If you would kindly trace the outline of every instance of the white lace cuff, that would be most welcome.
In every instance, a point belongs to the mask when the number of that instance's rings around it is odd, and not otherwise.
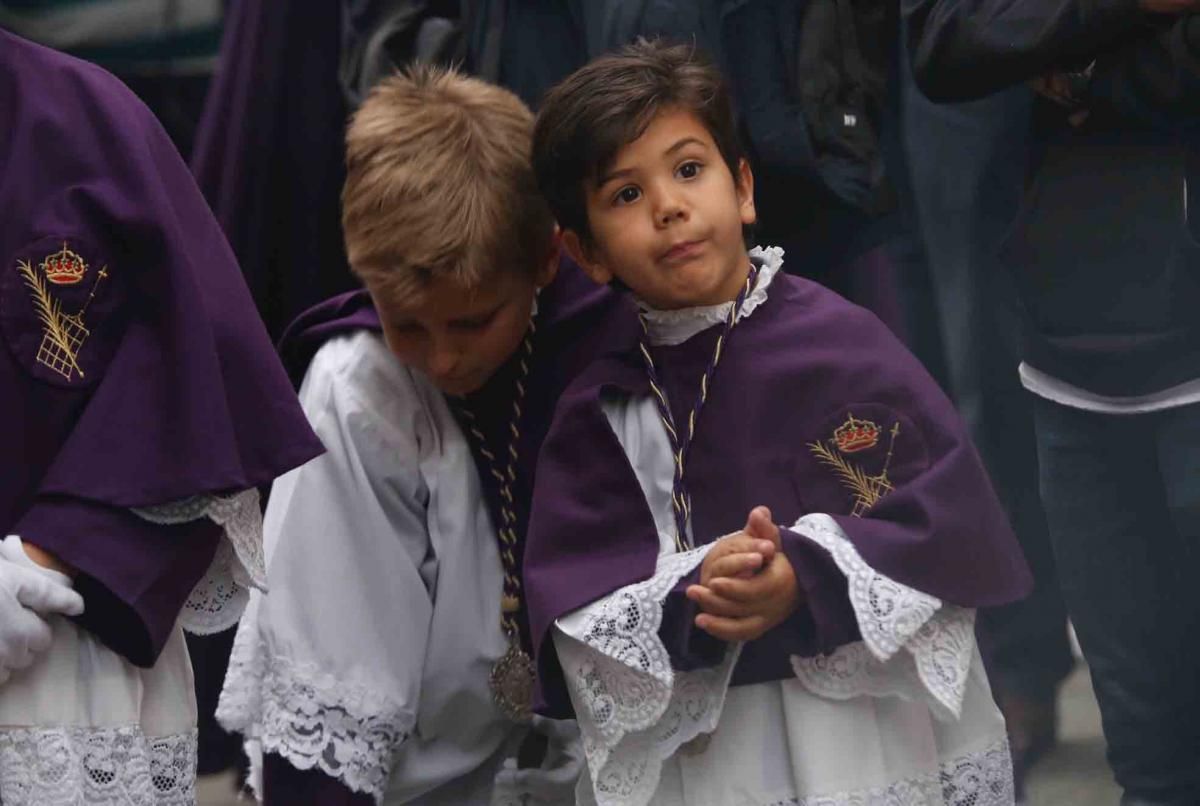
[[[713,543],[688,552],[661,556],[654,577],[626,587],[557,621],[555,644],[582,734],[584,749],[598,804],[648,804],[659,782],[662,763],[686,743],[715,730],[741,644],[732,647],[717,667],[689,672],[674,672],[666,648],[658,635],[665,598],[678,581],[701,563]]]
[[[939,599],[901,584],[875,571],[866,563],[839,525],[827,514],[807,514],[791,528],[828,551],[849,582],[849,596],[864,640],[838,648],[833,654],[811,658],[792,657],[797,678],[813,693],[835,699],[846,699],[858,696],[895,696],[927,701],[938,717],[958,719],[974,649],[974,611],[944,604]]]
[[[199,496],[159,506],[134,509],[135,514],[151,522],[161,524],[177,524],[207,518],[223,527],[224,537],[205,575],[191,592],[181,612],[180,622],[185,630],[198,634],[211,634],[223,631],[235,625],[246,605],[248,587],[266,588],[265,564],[262,541],[262,519],[258,490],[250,489],[229,497]]]
[[[156,806],[193,806],[196,801],[195,789],[197,738],[195,731],[159,737],[146,737],[139,726],[102,727],[8,728],[0,730],[0,798],[6,806],[74,806],[78,804],[146,804]]]
[[[415,724],[415,716],[382,692],[341,679],[314,664],[270,653],[251,619],[239,626],[216,716],[225,729],[243,734],[248,743],[261,747],[262,752],[280,755],[299,770],[315,769],[338,780],[352,790],[372,795],[378,802],[382,800],[396,755]]]

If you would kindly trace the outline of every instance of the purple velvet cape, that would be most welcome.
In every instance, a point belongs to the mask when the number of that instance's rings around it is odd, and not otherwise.
[[[780,273],[774,279],[768,300],[733,330],[701,416],[684,474],[693,500],[693,531],[700,543],[740,529],[753,506],[767,504],[778,524],[789,525],[808,512],[832,514],[869,566],[893,579],[959,606],[993,606],[1025,596],[1031,583],[1024,559],[959,416],[923,368],[874,316],[812,282]],[[600,406],[602,394],[647,395],[650,388],[633,340],[621,354],[600,359],[580,375],[562,397],[541,453],[524,569],[534,646],[538,651],[540,709],[562,716],[571,710],[549,633],[554,620],[622,587],[651,577],[660,545],[654,523],[634,473]],[[861,517],[852,517],[853,495],[839,476],[813,453],[812,442],[833,448],[835,431],[852,416],[881,426],[875,446],[842,456],[873,475],[882,469],[893,426],[900,424],[887,474],[894,487]],[[710,358],[719,328],[712,327],[678,346],[655,348],[656,360],[678,423],[695,401],[699,379]],[[788,673],[770,634],[746,646],[733,679],[735,684],[777,679]],[[796,569],[803,585],[810,569]]]
[[[0,136],[0,388],[0,440],[7,458],[0,466],[0,528],[46,548],[80,571],[77,583],[88,606],[81,623],[135,663],[152,664],[194,583],[205,571],[220,532],[207,520],[169,527],[150,525],[127,510],[260,486],[321,452],[258,318],[233,255],[183,162],[153,116],[120,82],[99,68],[0,32],[0,106],[6,118]],[[77,369],[56,369],[44,354],[48,330],[23,265],[35,274],[59,316],[78,315],[87,332],[76,351]],[[45,260],[62,248],[83,279],[51,276]]]
[[[548,430],[555,402],[569,381],[610,344],[622,344],[639,329],[634,309],[622,296],[592,284],[570,260],[562,259],[556,279],[541,292],[538,303],[537,333],[520,430],[517,479],[513,492],[520,541],[526,532],[538,450]],[[340,295],[309,309],[288,327],[279,345],[285,366],[298,387],[315,353],[328,339],[359,330],[381,331],[380,320],[368,294],[361,290]],[[263,764],[265,804],[320,804],[324,806],[370,806],[372,797],[358,793],[318,770],[298,770],[278,754],[267,754]],[[516,360],[510,360],[477,392],[452,404],[469,404],[483,426],[491,450],[498,456],[505,456]],[[499,492],[476,445],[470,445],[493,520],[498,523]],[[526,613],[520,613],[523,643],[529,648]]]
[[[347,265],[340,224],[340,195],[344,177],[344,135],[348,111],[338,78],[342,3],[280,3],[267,0],[238,0],[230,3],[216,71],[198,127],[190,165],[233,249],[270,334],[277,337],[300,312],[356,285]]]

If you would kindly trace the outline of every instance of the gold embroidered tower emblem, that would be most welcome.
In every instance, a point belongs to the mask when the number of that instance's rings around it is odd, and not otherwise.
[[[59,286],[74,285],[85,279],[88,268],[82,257],[70,250],[65,242],[61,250],[46,257],[38,266],[39,272],[27,261],[18,261],[17,269],[30,293],[39,320],[43,329],[43,337],[37,350],[36,361],[69,381],[85,377],[85,373],[79,362],[79,353],[90,334],[83,317],[95,296],[99,284],[108,276],[106,265],[99,270],[89,294],[81,307],[73,313],[63,311],[61,301],[52,295],[48,283]]]
[[[894,489],[888,473],[900,425],[897,420],[890,430],[890,443],[882,467],[878,473],[872,474],[861,466],[850,461],[842,455],[860,452],[877,446],[882,429],[876,423],[856,418],[849,413],[847,420],[835,430],[827,445],[820,441],[811,443],[807,446],[821,463],[832,469],[841,482],[853,495],[854,503],[850,514],[854,517],[861,517],[884,496]]]

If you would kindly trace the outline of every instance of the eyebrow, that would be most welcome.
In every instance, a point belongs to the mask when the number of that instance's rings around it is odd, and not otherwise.
[[[697,145],[706,148],[706,144],[698,138],[693,136],[688,136],[681,139],[664,151],[664,156],[669,156],[689,145]],[[600,177],[596,183],[596,189],[601,188],[613,180],[619,178],[631,175],[633,173],[632,169],[620,169],[608,173]]]
[[[690,136],[681,139],[664,152],[665,155],[670,155],[690,144],[698,145],[704,147],[705,143],[698,138]]]

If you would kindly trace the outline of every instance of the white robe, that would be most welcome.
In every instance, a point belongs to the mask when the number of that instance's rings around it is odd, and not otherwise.
[[[652,397],[606,399],[603,409],[637,476],[659,531],[660,551],[655,577],[619,590],[558,620],[553,637],[582,731],[592,780],[581,782],[580,803],[710,806],[1012,806],[1012,773],[1003,719],[994,704],[973,635],[973,611],[956,608],[884,577],[866,565],[837,523],[817,513],[787,525],[827,549],[849,581],[850,596],[864,640],[838,649],[831,657],[793,660],[795,679],[728,688],[739,647],[734,645],[716,668],[674,673],[657,632],[666,595],[676,582],[701,563],[710,545],[676,554],[671,499],[673,471],[669,441]],[[724,321],[729,305],[648,314],[651,340],[673,345]],[[781,249],[757,251],[765,261],[757,287],[744,304],[743,318],[761,304],[782,261]]]
[[[0,688],[0,801],[6,806],[193,806],[196,798],[197,718],[193,673],[183,631],[206,634],[235,625],[246,600],[246,587],[261,579],[261,522],[257,491],[251,490],[226,498],[202,496],[155,508],[134,510],[142,518],[167,525],[208,517],[224,529],[214,560],[185,603],[177,623],[152,668],[139,668],[104,645],[93,635],[62,616],[49,616],[53,643],[30,667],[16,671]]]
[[[254,593],[239,629],[217,716],[226,727],[245,734],[253,762],[263,752],[279,754],[298,769],[316,769],[385,804],[486,804],[503,793],[493,793],[495,775],[524,733],[493,704],[487,676],[508,645],[500,625],[502,574],[495,533],[469,447],[440,392],[425,377],[399,364],[378,334],[363,331],[332,339],[317,352],[300,391],[301,404],[328,453],[280,478],[273,488],[265,519],[268,594]]]

